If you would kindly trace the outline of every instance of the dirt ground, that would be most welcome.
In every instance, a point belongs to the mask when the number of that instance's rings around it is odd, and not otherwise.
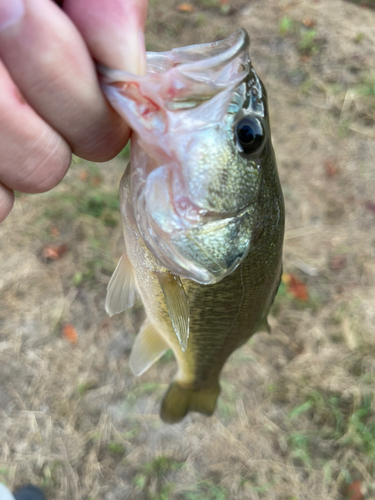
[[[273,334],[259,333],[231,357],[222,374],[222,396],[212,419],[193,413],[177,426],[163,425],[158,415],[160,400],[177,367],[170,353],[140,379],[131,374],[128,359],[142,308],[109,319],[104,310],[106,286],[123,248],[119,221],[117,187],[126,162],[127,150],[114,160],[102,166],[76,159],[61,186],[46,195],[18,196],[13,213],[0,227],[0,480],[13,488],[30,481],[44,487],[51,500],[168,500],[223,500],[228,499],[327,500],[375,498],[375,67],[375,10],[369,9],[371,1],[350,3],[342,0],[191,0],[183,12],[175,0],[151,0],[147,28],[147,50],[160,50],[222,38],[242,25],[251,35],[251,58],[268,91],[273,138],[286,205],[287,220],[284,259],[285,275],[270,316]],[[294,277],[307,287],[307,301],[290,284]]]

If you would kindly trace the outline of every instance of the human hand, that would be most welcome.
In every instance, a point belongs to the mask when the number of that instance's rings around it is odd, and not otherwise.
[[[129,137],[129,128],[108,104],[100,90],[93,60],[112,68],[138,73],[145,73],[146,66],[143,34],[148,0],[63,0],[61,8],[50,0],[0,0],[0,222],[5,219],[13,207],[14,195],[13,190],[29,193],[39,193],[51,189],[61,181],[69,167],[72,153],[91,161],[105,161],[114,157],[125,145]]]

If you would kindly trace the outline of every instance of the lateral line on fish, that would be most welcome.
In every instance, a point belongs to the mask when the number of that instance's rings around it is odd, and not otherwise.
[[[236,315],[231,325],[228,330],[219,343],[214,346],[210,351],[209,353],[208,360],[212,358],[212,357],[215,353],[221,346],[226,340],[233,329],[234,326],[237,320],[240,313],[244,298],[245,291],[245,287],[243,281],[243,265],[242,263],[239,267],[241,284],[242,286],[242,291],[241,298]],[[199,371],[197,373],[201,373],[203,369],[203,366],[201,366]],[[208,361],[207,365],[210,362]]]

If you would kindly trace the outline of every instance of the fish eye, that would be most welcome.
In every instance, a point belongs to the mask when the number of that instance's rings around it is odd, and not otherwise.
[[[255,117],[251,116],[247,116],[238,122],[236,129],[236,131],[238,142],[242,149],[245,154],[250,154],[255,152],[259,148],[262,143],[264,135],[263,128],[260,120]]]

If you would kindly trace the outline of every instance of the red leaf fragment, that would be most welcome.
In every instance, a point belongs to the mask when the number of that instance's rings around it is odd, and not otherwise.
[[[303,18],[302,22],[305,27],[310,28],[314,27],[316,24],[316,20],[315,20],[311,18],[306,17],[304,18]]]
[[[103,179],[100,175],[95,175],[97,176],[92,177],[91,182],[92,186],[96,187],[100,185],[102,183]]]
[[[87,181],[89,174],[88,170],[87,169],[83,169],[83,171],[82,169],[79,175],[80,180],[83,182]]]
[[[77,344],[78,340],[78,334],[75,328],[70,324],[65,324],[62,329],[62,334],[69,342],[73,344]]]
[[[331,271],[335,271],[337,272],[342,270],[346,268],[347,266],[347,256],[345,255],[334,255],[336,256],[331,256],[329,263],[329,268]]]
[[[42,255],[45,260],[50,261],[56,261],[60,259],[69,249],[68,245],[64,243],[65,244],[57,245],[45,245],[42,250]]]
[[[58,237],[60,234],[59,229],[55,226],[54,226],[50,228],[50,232],[51,236],[56,237]]]
[[[185,2],[187,3],[182,3],[177,6],[177,10],[181,12],[191,13],[194,12],[195,9],[193,5],[189,3]]]
[[[331,160],[326,160],[324,164],[325,171],[327,178],[331,178],[335,176],[339,173],[340,169],[337,163]]]
[[[361,487],[362,485],[360,481],[354,481],[348,486],[347,490],[348,500],[364,500],[364,495],[363,495]]]
[[[291,273],[284,273],[282,279],[283,282],[287,285],[287,289],[289,293],[290,293],[297,299],[304,302],[308,301],[308,293],[307,289],[306,284],[299,280],[296,276]]]

